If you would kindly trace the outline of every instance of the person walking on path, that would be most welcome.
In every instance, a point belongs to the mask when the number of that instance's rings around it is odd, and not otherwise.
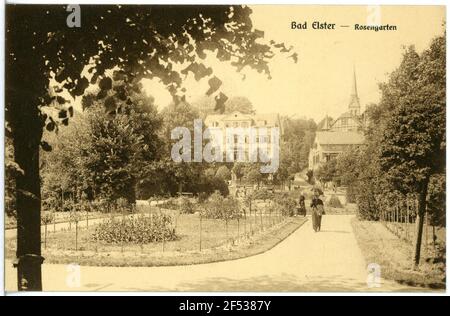
[[[324,213],[324,206],[323,201],[318,197],[320,197],[320,193],[319,189],[314,189],[314,195],[311,202],[312,216],[312,223],[314,231],[316,232],[320,231],[321,227],[322,216]]]
[[[297,215],[302,215],[306,216],[306,210],[305,201],[305,197],[302,192],[299,198],[299,204],[297,210]]]

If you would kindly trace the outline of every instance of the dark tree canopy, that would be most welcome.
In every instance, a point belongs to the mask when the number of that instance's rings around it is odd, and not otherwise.
[[[73,96],[81,96],[89,85],[97,83],[100,88],[97,98],[103,98],[111,88],[111,74],[106,70],[116,69],[113,76],[123,78],[125,86],[144,78],[159,78],[171,93],[176,102],[183,98],[183,91],[179,91],[184,76],[191,72],[197,80],[209,75],[211,88],[204,93],[213,94],[220,86],[220,80],[214,79],[213,70],[205,66],[201,61],[208,51],[214,53],[220,61],[229,61],[239,71],[248,66],[270,76],[268,63],[274,54],[272,50],[281,50],[273,45],[266,45],[256,42],[263,36],[263,32],[253,29],[250,18],[251,8],[239,6],[123,6],[118,5],[106,6],[81,6],[82,27],[69,28],[66,24],[68,13],[65,6],[28,6],[10,5],[7,8],[7,42],[6,46],[7,82],[7,99],[11,101],[24,92],[17,87],[25,86],[30,100],[36,105],[43,106],[51,104],[55,96],[49,95],[49,79],[53,76],[58,84],[57,93],[66,90]],[[179,73],[173,69],[173,63],[186,64],[185,68]],[[122,89],[115,92],[120,98],[126,98]],[[15,122],[14,115],[7,115],[7,121]],[[68,101],[61,97],[56,99],[63,105]],[[43,121],[49,123],[49,119],[43,116]],[[88,73],[82,73],[86,65]],[[61,119],[67,118],[63,114]]]
[[[445,165],[445,107],[446,103],[445,82],[445,38],[439,37],[434,40],[429,48],[419,56],[412,47],[406,52],[402,63],[396,72],[392,74],[388,84],[382,85],[383,97],[381,106],[389,108],[396,106],[386,120],[385,129],[381,141],[381,165],[396,185],[399,190],[411,193],[418,193],[426,187],[431,175],[444,171]]]

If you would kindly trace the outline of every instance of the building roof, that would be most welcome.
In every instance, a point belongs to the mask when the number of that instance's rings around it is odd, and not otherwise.
[[[318,144],[323,145],[356,145],[364,143],[364,137],[361,133],[350,131],[320,131],[316,133],[316,140]]]
[[[317,126],[317,130],[329,130],[332,125],[333,125],[334,121],[334,119],[330,117],[328,115],[320,121]]]
[[[249,114],[244,114],[238,111],[233,111],[233,112],[226,114],[224,114],[221,120],[226,121],[245,120],[252,120],[252,118],[253,116]]]
[[[234,112],[226,114],[213,114],[209,115],[204,119],[207,125],[212,122],[219,122],[239,120],[251,120],[256,127],[273,126],[280,126],[280,119],[278,113],[254,114],[255,115],[249,114],[243,114],[235,110]],[[266,124],[262,124],[261,122],[266,122]]]
[[[355,116],[350,113],[352,112],[346,112],[342,114],[341,114],[338,119],[345,118],[352,118],[356,119],[356,117]]]
[[[205,122],[222,121],[223,119],[226,115],[220,114],[210,114],[206,116],[205,121]]]
[[[255,114],[254,118],[253,118],[256,122],[256,126],[264,126],[259,124],[260,121],[266,121],[268,126],[279,126],[280,124],[280,119],[278,114],[276,113],[264,113],[260,114]]]

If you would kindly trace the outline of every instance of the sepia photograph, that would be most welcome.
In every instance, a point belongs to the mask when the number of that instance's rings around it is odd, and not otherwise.
[[[4,294],[70,292],[223,293],[317,293],[367,293],[446,294],[446,5],[347,5],[253,4],[176,5],[158,4],[4,4],[4,195],[3,204]],[[271,310],[271,300],[224,301],[221,310]],[[201,310],[212,314],[219,306],[185,300],[177,306],[178,311]]]

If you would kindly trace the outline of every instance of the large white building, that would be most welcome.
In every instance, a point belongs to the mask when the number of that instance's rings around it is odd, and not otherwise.
[[[233,161],[237,161],[240,150],[243,153],[245,162],[249,160],[249,154],[251,138],[250,132],[251,128],[257,131],[261,131],[265,130],[265,133],[256,133],[256,148],[264,146],[270,150],[273,141],[272,128],[278,128],[281,137],[281,126],[279,114],[244,114],[238,111],[227,114],[216,114],[208,115],[204,120],[206,127],[218,129],[222,131],[223,142],[224,146],[222,148],[223,153],[231,151],[233,152]],[[242,129],[243,134],[236,135],[238,134],[231,135],[226,132],[231,128],[238,129]],[[240,135],[243,138],[240,140]]]

